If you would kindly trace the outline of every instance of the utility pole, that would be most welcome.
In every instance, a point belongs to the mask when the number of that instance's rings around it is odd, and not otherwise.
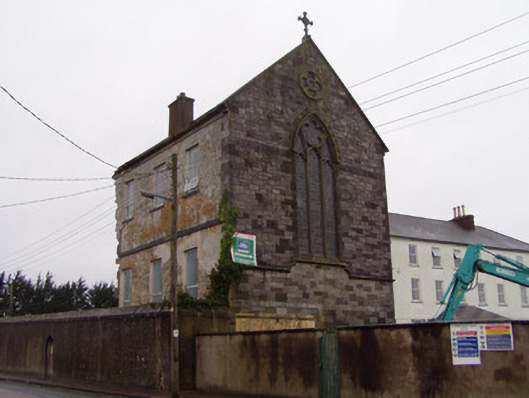
[[[178,265],[177,258],[177,155],[173,154],[171,158],[172,187],[171,198],[171,225],[170,258],[171,274],[170,297],[172,305],[171,318],[171,356],[170,354],[171,364],[170,368],[171,374],[171,396],[175,398],[179,396],[179,364],[178,313],[177,281],[178,277],[177,269]]]
[[[150,199],[160,198],[171,203],[170,254],[170,300],[171,304],[170,321],[170,339],[169,346],[170,376],[169,374],[171,396],[174,398],[179,398],[179,359],[178,300],[177,290],[178,274],[177,249],[177,154],[171,155],[171,196],[169,197],[157,194],[141,191],[141,195]]]

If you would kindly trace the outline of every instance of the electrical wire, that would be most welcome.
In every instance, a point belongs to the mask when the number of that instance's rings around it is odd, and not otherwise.
[[[424,110],[395,119],[391,121],[387,122],[374,126],[376,128],[382,127],[388,125],[404,120],[445,107],[457,103],[494,91],[511,85],[516,84],[529,79],[529,76],[498,86],[492,88],[475,94],[452,101]]]
[[[89,190],[79,192],[71,194],[54,197],[24,202],[15,203],[11,204],[4,205],[0,205],[0,209],[2,208],[6,208],[26,205],[31,204],[40,203],[50,201],[67,198],[71,197],[78,196],[89,193],[106,189],[113,187],[113,185],[108,185],[110,186],[106,186]]]
[[[438,115],[425,119],[399,127],[381,132],[378,134],[382,135],[386,135],[395,132],[436,119],[448,116],[452,114],[461,112],[471,108],[491,102],[522,92],[529,90],[529,87],[525,87],[525,88],[499,96],[457,109]]]
[[[5,180],[26,181],[59,182],[85,182],[92,181],[109,180],[113,179],[110,177],[98,177],[76,178],[51,178],[29,177],[20,177],[4,176],[0,176],[0,180]]]
[[[58,135],[65,140],[86,154],[97,160],[102,163],[115,169],[117,167],[113,165],[97,156],[91,152],[83,148],[72,140],[61,133],[43,120],[32,111],[29,109],[18,100],[4,87],[0,85],[0,89],[1,89],[14,101],[21,107],[29,113],[40,122]]]
[[[398,100],[409,96],[426,90],[440,85],[459,78],[499,63],[513,58],[519,55],[529,52],[529,50],[526,50],[494,62],[471,70],[455,76],[421,88],[388,100],[382,102],[378,104],[374,105],[370,107],[364,108],[364,111],[370,110],[378,107]]]
[[[9,259],[23,251],[26,251],[31,248],[34,248],[35,246],[60,232],[64,232],[68,227],[74,224],[78,221],[82,219],[96,210],[106,204],[114,198],[113,196],[106,199],[94,207],[82,214],[80,216],[69,222],[45,236],[11,253],[3,256],[3,262]]]
[[[457,67],[422,80],[405,86],[384,94],[359,103],[359,105],[364,105],[368,103],[385,97],[399,92],[418,85],[453,72],[482,61],[513,49],[529,43],[529,40],[528,40],[519,44],[478,59]],[[493,65],[492,63],[488,65]]]
[[[503,22],[485,30],[472,35],[446,46],[420,57],[384,72],[359,82],[353,85],[346,87],[349,88],[353,88],[371,81],[396,71],[442,52],[461,44],[465,42],[490,32],[500,27],[515,21],[528,15],[529,15],[529,11],[528,11],[516,17]]]

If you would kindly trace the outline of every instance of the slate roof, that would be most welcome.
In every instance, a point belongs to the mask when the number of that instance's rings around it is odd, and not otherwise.
[[[481,244],[486,247],[492,249],[508,250],[522,252],[529,252],[529,244],[491,230],[478,226],[473,230],[467,230],[449,221],[430,219],[393,213],[389,214],[390,235],[393,237],[398,237],[416,240],[455,244],[467,245],[472,244]]]
[[[465,304],[461,304],[457,310],[452,320],[453,321],[503,321],[510,320],[510,318],[501,315],[473,306]]]

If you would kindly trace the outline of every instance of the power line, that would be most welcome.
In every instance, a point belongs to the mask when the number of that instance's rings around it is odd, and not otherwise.
[[[526,88],[521,89],[499,96],[498,96],[473,104],[460,108],[438,115],[425,119],[403,126],[388,130],[378,133],[381,135],[385,135],[408,128],[417,125],[433,120],[440,118],[472,108],[481,105],[501,99],[515,94],[529,90],[529,87],[524,87]]]
[[[375,128],[383,127],[383,126],[395,123],[406,119],[438,109],[460,102],[491,92],[500,89],[529,79],[529,76],[523,78],[489,89],[469,96],[465,97],[431,108],[408,115],[385,123],[380,124],[375,126]]]
[[[348,86],[348,88],[352,88],[363,84],[381,77],[398,70],[418,62],[432,56],[451,48],[489,32],[507,24],[515,21],[523,17],[529,15],[529,11],[509,20],[503,22],[485,30],[472,35],[439,49],[420,57],[401,65],[367,79],[366,79],[351,86]]]
[[[102,163],[115,169],[117,167],[103,160],[91,152],[86,150],[76,143],[61,133],[43,120],[14,97],[7,89],[0,85],[0,89],[1,89],[14,101],[21,107],[29,113],[35,118],[51,130],[57,134],[62,138],[86,154],[97,160]]]
[[[385,97],[396,93],[415,86],[426,82],[450,73],[454,72],[458,70],[492,57],[529,43],[529,40],[528,40],[521,43],[503,50],[497,52],[476,60],[470,62],[447,71],[438,74],[414,83],[408,85],[379,96],[370,99],[359,103],[359,105],[363,105],[368,103]]]
[[[0,208],[5,208],[25,205],[44,202],[61,199],[71,197],[82,195],[88,193],[97,191],[110,188],[114,185],[110,185],[108,186],[93,189],[79,192],[71,194],[65,195],[49,198],[30,201],[11,204],[5,205],[1,205]]]
[[[106,204],[113,199],[113,196],[106,199],[102,202],[97,205],[66,224],[55,230],[43,237],[37,240],[32,242],[26,246],[18,249],[3,257],[4,262],[5,261],[10,258],[11,258],[20,253],[36,246],[40,243],[50,238],[58,233],[63,231],[70,226],[96,210]]]
[[[99,177],[77,178],[51,178],[29,177],[18,177],[4,176],[0,176],[0,180],[32,181],[55,182],[81,182],[92,181],[109,180],[113,179],[110,177]]]
[[[523,54],[529,52],[529,50],[525,50],[518,53],[496,61],[482,66],[463,73],[438,82],[421,88],[399,96],[390,99],[377,104],[370,107],[364,108],[364,112],[365,111],[387,104],[406,97],[426,90],[437,86],[456,79],[467,75],[502,62]]]

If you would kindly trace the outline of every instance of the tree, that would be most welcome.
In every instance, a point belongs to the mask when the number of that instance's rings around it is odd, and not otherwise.
[[[115,294],[115,287],[113,284],[109,285],[109,284],[103,282],[99,282],[92,287],[88,292],[88,295],[93,309],[94,308],[109,308],[118,306],[118,300]]]

